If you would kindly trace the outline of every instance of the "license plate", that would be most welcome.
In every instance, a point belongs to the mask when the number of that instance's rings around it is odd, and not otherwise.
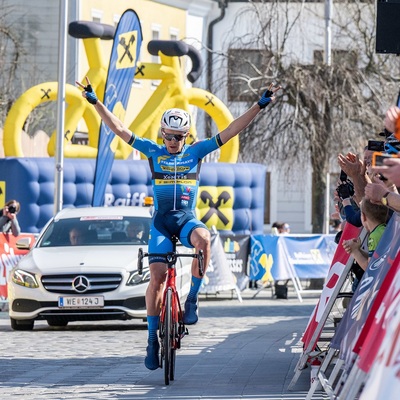
[[[65,296],[59,297],[58,304],[58,308],[100,308],[104,307],[104,296]]]

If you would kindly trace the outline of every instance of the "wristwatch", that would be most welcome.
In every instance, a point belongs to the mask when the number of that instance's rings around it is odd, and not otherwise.
[[[389,192],[385,193],[381,199],[381,203],[385,206],[388,206],[388,195],[392,192],[388,191]]]

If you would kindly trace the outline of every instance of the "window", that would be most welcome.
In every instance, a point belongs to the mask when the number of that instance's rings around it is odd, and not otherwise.
[[[179,36],[179,30],[177,28],[173,28],[171,27],[169,32],[170,36],[170,40],[176,40],[174,41],[178,40]]]
[[[95,9],[92,9],[91,12],[92,17],[92,21],[95,22],[101,23],[103,16],[103,11]]]
[[[271,70],[270,66],[272,58],[264,51],[256,49],[229,49],[228,54],[228,101],[253,101],[259,97],[259,93],[265,86],[266,76],[271,76]]]
[[[339,50],[332,50],[331,56],[332,64],[340,64],[352,69],[357,67],[358,61],[357,53],[355,51]],[[314,50],[314,64],[320,64],[324,63],[324,50]]]
[[[160,38],[160,36],[161,26],[157,24],[152,24],[151,31],[152,29],[152,40],[159,40]],[[151,62],[154,63],[160,63],[160,60],[159,56],[152,55],[151,58]],[[160,83],[160,80],[153,80],[151,84],[153,87],[157,87]]]

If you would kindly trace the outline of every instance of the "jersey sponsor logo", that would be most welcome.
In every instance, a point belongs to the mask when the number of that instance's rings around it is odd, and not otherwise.
[[[169,185],[173,184],[182,185],[192,185],[192,186],[196,185],[196,180],[192,180],[176,179],[176,181],[175,182],[174,177],[168,177],[165,179],[157,179],[153,182],[155,182],[155,185]]]
[[[203,186],[199,188],[199,193],[196,211],[199,219],[210,228],[214,225],[218,230],[230,230],[233,226],[233,219],[234,191],[233,187],[227,186],[221,186],[217,187],[209,186]]]
[[[167,172],[176,172],[180,173],[189,171],[190,169],[189,167],[177,166],[176,169],[174,165],[168,166],[164,165],[160,165],[162,171]]]
[[[190,200],[190,196],[183,195],[182,194],[181,199],[186,200]]]

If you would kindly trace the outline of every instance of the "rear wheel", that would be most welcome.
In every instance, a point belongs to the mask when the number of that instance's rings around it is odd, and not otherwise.
[[[34,325],[34,321],[33,319],[23,320],[17,320],[13,318],[10,317],[11,327],[14,330],[22,331],[26,331],[33,330]]]
[[[164,335],[163,337],[164,375],[166,385],[169,385],[170,379],[171,366],[172,358],[171,360],[172,348],[171,344],[172,342],[171,338],[172,332],[172,290],[168,288],[166,295],[165,314],[163,330]]]

